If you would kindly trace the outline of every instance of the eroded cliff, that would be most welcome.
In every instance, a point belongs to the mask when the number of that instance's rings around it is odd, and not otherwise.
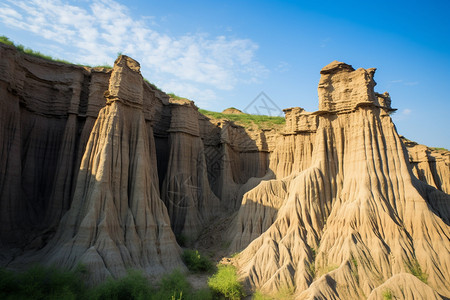
[[[417,289],[424,295],[429,287],[447,297],[450,292],[448,266],[450,259],[449,226],[449,195],[435,189],[416,179],[409,163],[408,154],[389,115],[392,110],[388,101],[380,102],[374,91],[374,69],[355,69],[343,63],[334,62],[322,69],[319,87],[319,111],[311,115],[297,108],[295,121],[297,125],[292,124],[294,110],[287,110],[287,135],[283,137],[285,143],[278,143],[271,166],[281,177],[260,185],[245,194],[238,217],[239,226],[235,233],[232,251],[243,250],[235,260],[248,284],[269,293],[286,287],[294,288],[298,299],[365,299],[379,286],[388,281],[393,284],[394,278],[402,278],[403,296],[396,289],[394,293],[400,297],[415,294]],[[426,283],[419,285],[404,273],[426,273]],[[316,115],[317,127],[310,126]]]
[[[227,220],[227,227],[214,242],[229,243],[229,254],[242,251],[233,261],[250,289],[273,293],[280,289],[293,288],[298,299],[377,299],[388,288],[396,297],[411,298],[415,295],[450,296],[449,249],[450,195],[449,152],[432,149],[401,139],[389,115],[393,112],[389,93],[375,93],[374,69],[354,69],[349,65],[336,61],[323,68],[319,85],[319,111],[311,113],[297,107],[285,109],[286,123],[282,129],[243,126],[228,120],[207,117],[199,112],[193,102],[185,99],[173,99],[142,79],[138,62],[120,55],[112,69],[82,67],[52,62],[18,53],[13,47],[0,45],[0,154],[1,158],[0,173],[0,264],[17,270],[35,262],[73,268],[82,263],[90,269],[91,283],[103,281],[107,276],[122,277],[128,268],[142,269],[150,278],[177,268],[184,269],[177,241],[192,245],[216,220]],[[408,273],[421,274],[423,282]]]

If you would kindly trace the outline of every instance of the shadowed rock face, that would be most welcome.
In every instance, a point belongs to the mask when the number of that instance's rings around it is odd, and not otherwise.
[[[79,263],[86,265],[91,272],[91,282],[102,281],[109,276],[118,277],[125,275],[128,268],[144,269],[147,274],[156,275],[181,267],[180,251],[171,228],[166,208],[160,198],[158,186],[157,167],[150,157],[155,157],[155,146],[148,134],[143,111],[143,86],[137,62],[125,56],[120,56],[116,61],[110,79],[106,106],[101,109],[93,127],[84,151],[77,177],[71,207],[61,220],[56,234],[44,248],[24,260],[37,261],[73,269]]]
[[[11,47],[0,45],[0,218],[0,265],[20,269],[36,262],[72,268],[79,263],[86,264],[91,271],[91,283],[98,283],[108,276],[121,277],[127,268],[142,269],[150,278],[177,268],[184,269],[174,234],[182,236],[193,242],[217,218],[239,210],[224,236],[230,236],[230,253],[242,251],[235,261],[242,277],[251,287],[271,292],[293,286],[298,299],[379,299],[388,288],[394,297],[413,298],[418,295],[439,299],[441,295],[449,296],[449,231],[450,215],[449,194],[449,151],[431,149],[400,138],[389,115],[393,111],[389,94],[374,93],[374,69],[354,69],[345,63],[334,62],[322,69],[319,87],[319,112],[309,113],[298,107],[286,109],[286,127],[280,132],[246,128],[225,120],[211,120],[200,114],[192,101],[172,99],[142,79],[139,63],[125,56],[118,57],[113,69],[87,68],[51,62],[21,54]],[[423,282],[408,273],[422,274]]]

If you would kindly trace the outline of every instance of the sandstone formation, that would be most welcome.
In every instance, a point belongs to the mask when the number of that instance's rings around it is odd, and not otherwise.
[[[228,108],[222,111],[223,114],[245,114],[242,111],[233,107],[229,108]]]
[[[439,190],[446,192],[448,195],[450,192],[450,151],[442,149],[435,149],[422,145],[420,145],[403,137],[402,136],[402,141],[406,146],[408,151],[410,164],[412,165],[413,172],[416,177],[429,185],[434,187]]]
[[[171,99],[172,120],[169,128],[170,136],[169,140],[170,148],[167,171],[162,190],[163,198],[170,214],[171,222],[174,232],[184,240],[193,241],[197,238],[201,231],[210,220],[219,213],[220,204],[217,196],[213,193],[209,184],[203,143],[200,137],[197,109],[190,100],[179,100]]]
[[[355,69],[343,63],[333,62],[321,71],[322,76],[319,85],[319,111],[313,114],[317,115],[317,129],[312,126],[314,118],[299,109],[287,111],[286,135],[282,137],[283,143],[278,142],[270,163],[278,179],[263,183],[244,195],[238,218],[239,223],[232,246],[232,251],[243,250],[237,258],[237,264],[243,277],[249,285],[267,292],[272,292],[284,287],[294,287],[298,299],[365,299],[379,286],[401,273],[421,273],[426,279],[422,287],[404,278],[405,295],[413,295],[416,288],[424,292],[431,288],[447,298],[450,294],[449,275],[450,251],[449,234],[449,195],[428,186],[415,178],[408,161],[407,153],[388,114],[391,110],[389,101],[380,101],[380,94],[374,94],[374,69]]]
[[[449,152],[418,145],[399,136],[390,117],[392,111],[389,93],[375,93],[374,69],[356,69],[339,61],[322,68],[319,86],[319,111],[310,113],[299,107],[285,109],[286,123],[282,130],[239,125],[225,118],[215,119],[201,114],[193,102],[185,99],[173,99],[142,79],[138,62],[121,55],[112,69],[83,67],[47,61],[17,52],[13,47],[0,44],[0,219],[0,265],[19,270],[33,263],[55,264],[70,269],[81,263],[89,267],[92,285],[110,276],[119,278],[130,268],[142,269],[151,278],[176,268],[185,269],[180,257],[181,249],[174,238],[189,245],[212,232],[220,232],[221,236],[212,238],[207,242],[227,244],[229,253],[241,252],[233,261],[249,289],[272,293],[292,287],[298,299],[377,299],[389,294],[392,298],[409,299],[420,297],[439,299],[450,296],[450,238]],[[224,113],[238,113],[227,109]]]

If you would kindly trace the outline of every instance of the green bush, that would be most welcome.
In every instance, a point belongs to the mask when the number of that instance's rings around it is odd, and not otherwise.
[[[148,282],[148,281],[140,271],[134,270],[129,270],[127,276],[117,280],[109,279],[107,281],[93,289],[90,296],[91,299],[100,300],[104,300],[111,299],[115,300],[124,299],[150,299],[153,291]]]
[[[189,300],[212,300],[213,298],[213,294],[210,288],[205,288],[194,292],[192,294],[188,294],[182,299]]]
[[[170,274],[163,276],[163,277],[160,283],[159,289],[153,295],[152,299],[177,299],[181,298],[184,299],[186,295],[190,294],[191,290],[191,287],[185,276],[178,270],[176,270]]]
[[[241,299],[244,295],[242,283],[238,281],[238,279],[235,267],[231,265],[219,265],[217,273],[212,276],[208,281],[208,286],[218,295],[222,295],[230,299],[234,300]]]
[[[392,300],[393,295],[391,290],[389,289],[385,289],[382,294],[383,295],[383,299],[386,300]]]
[[[188,249],[183,252],[182,257],[183,260],[190,271],[195,272],[208,272],[213,270],[214,266],[210,259],[205,256],[201,254],[196,250],[190,250]]]
[[[273,298],[274,297],[269,297],[271,296],[265,294],[260,291],[256,291],[253,295],[252,300],[272,300]]]
[[[0,299],[84,299],[87,290],[82,277],[84,270],[78,267],[75,271],[67,271],[52,267],[35,266],[24,272],[18,273],[2,269],[0,271]]]
[[[113,279],[109,279],[105,282],[93,288],[89,288],[84,284],[86,269],[79,266],[75,271],[66,271],[51,267],[35,266],[24,272],[20,273],[13,272],[5,269],[0,269],[0,299],[69,299],[90,299],[94,300],[111,299],[115,300],[128,299],[141,299],[158,300],[162,299],[175,300],[205,300],[212,299],[212,292],[209,288],[196,291],[193,291],[185,276],[178,270],[170,274],[163,276],[157,288],[151,286],[145,276],[140,271],[134,270],[130,270],[126,276],[117,280]]]
[[[2,43],[8,45],[14,46],[14,44],[8,37],[4,36],[0,36],[0,43]]]
[[[429,282],[427,280],[429,275],[423,272],[419,263],[417,260],[418,259],[413,259],[409,264],[408,262],[407,266],[412,274],[418,278],[420,280],[426,284]]]

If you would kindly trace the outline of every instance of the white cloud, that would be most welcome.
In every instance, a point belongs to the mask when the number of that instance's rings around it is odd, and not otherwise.
[[[289,71],[290,67],[290,64],[284,61],[280,61],[277,66],[275,70],[279,72],[279,73],[283,73]]]
[[[127,7],[112,0],[93,0],[86,8],[58,0],[8,0],[0,5],[0,21],[8,26],[28,31],[62,46],[68,46],[70,58],[66,53],[63,58],[76,62],[94,65],[107,63],[112,64],[118,52],[122,52],[140,61],[143,71],[147,70],[153,75],[149,79],[157,78],[182,96],[185,92],[180,87],[190,94],[201,90],[203,95],[215,97],[215,90],[232,90],[239,82],[252,83],[267,75],[268,70],[255,59],[255,53],[259,46],[249,39],[239,39],[223,36],[211,37],[206,34],[190,34],[174,37],[157,31],[152,19],[147,16],[137,19],[133,18]]]
[[[397,80],[393,80],[388,83],[395,84],[400,84],[400,83],[406,86],[414,86],[419,84],[419,82],[417,81],[413,81],[407,82],[401,79]]]
[[[412,110],[407,108],[406,108],[402,110],[401,113],[402,115],[406,116],[411,114]]]
[[[396,122],[403,121],[409,119],[413,111],[412,110],[408,108],[405,108],[403,109],[397,113],[393,115],[393,120]]]

